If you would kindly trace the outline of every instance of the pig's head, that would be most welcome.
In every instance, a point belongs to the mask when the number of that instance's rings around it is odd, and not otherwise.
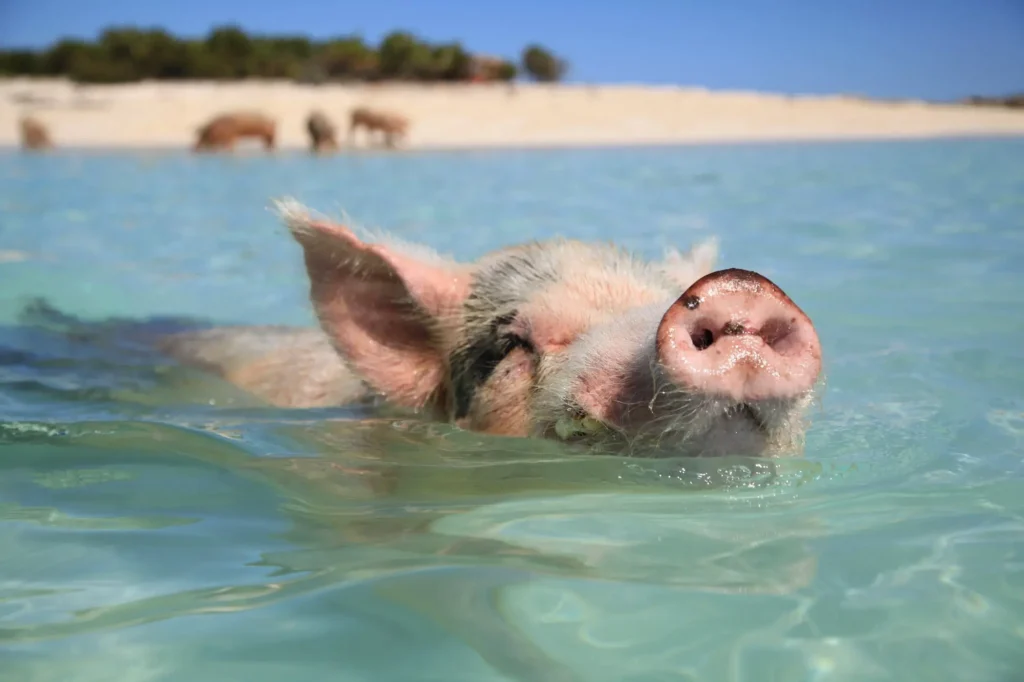
[[[798,452],[804,431],[803,415],[812,401],[821,366],[820,342],[809,318],[782,290],[762,275],[739,269],[710,272],[717,251],[711,242],[682,255],[674,253],[660,263],[647,263],[611,246],[560,240],[527,244],[492,252],[471,265],[453,262],[423,248],[392,242],[367,243],[347,228],[313,216],[295,203],[282,203],[281,214],[304,251],[312,302],[322,327],[349,367],[393,404],[430,411],[465,428],[502,435],[543,436],[602,444],[618,444],[636,454],[648,453],[777,455]]]

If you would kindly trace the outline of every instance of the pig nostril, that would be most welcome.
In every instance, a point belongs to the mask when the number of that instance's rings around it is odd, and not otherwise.
[[[795,318],[788,321],[783,319],[776,318],[771,320],[764,324],[759,332],[759,334],[767,345],[772,348],[779,350],[785,345],[784,341],[789,337],[796,322]]]
[[[705,350],[707,348],[713,343],[714,338],[711,330],[706,328],[699,332],[691,333],[691,339],[695,348],[699,351]]]

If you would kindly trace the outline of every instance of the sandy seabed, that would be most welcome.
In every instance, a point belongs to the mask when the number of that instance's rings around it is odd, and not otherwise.
[[[915,101],[878,101],[846,96],[793,96],[747,92],[710,91],[696,88],[619,85],[361,85],[313,85],[268,81],[167,83],[155,82],[108,86],[77,86],[65,80],[0,79],[0,147],[19,144],[18,119],[29,112],[45,124],[60,147],[123,148],[187,148],[194,141],[196,128],[218,113],[241,110],[260,111],[278,120],[278,146],[288,149],[308,146],[305,119],[312,110],[319,109],[335,122],[343,139],[349,110],[357,104],[395,111],[411,119],[407,149],[645,145],[754,141],[916,138],[956,136],[1024,135],[1024,111]]]

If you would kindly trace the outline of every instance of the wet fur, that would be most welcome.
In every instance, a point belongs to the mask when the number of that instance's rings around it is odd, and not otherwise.
[[[323,332],[317,329],[300,329],[284,327],[221,327],[166,336],[157,343],[160,350],[183,363],[211,372],[268,402],[282,407],[299,408],[325,407],[360,402],[373,398],[373,391],[346,366]]]
[[[429,249],[379,236],[371,242],[438,268],[471,271],[470,293],[461,307],[439,316],[427,316],[414,300],[405,301],[407,311],[444,350],[445,366],[442,381],[422,407],[436,416],[471,429],[514,435],[550,436],[559,419],[581,415],[580,382],[590,374],[606,377],[611,363],[618,392],[609,403],[616,412],[608,428],[581,435],[587,442],[617,443],[631,453],[668,448],[697,455],[720,454],[713,445],[718,432],[741,409],[727,400],[689,393],[668,382],[655,362],[654,336],[660,316],[690,284],[713,268],[718,248],[709,240],[686,254],[671,251],[662,262],[648,263],[613,245],[560,240],[529,243],[492,252],[471,265],[459,264]],[[240,328],[169,340],[164,348],[182,362],[205,367],[274,404],[293,407],[321,406],[365,399],[375,390],[357,378],[360,368],[346,364],[322,331]],[[296,239],[319,253],[330,253],[336,266],[358,274],[375,266],[372,258],[358,251],[340,250],[311,227],[320,217],[294,201],[278,202],[277,211]],[[814,397],[810,394],[794,400],[763,404],[756,410],[767,450],[774,453],[798,447],[804,430],[801,416]],[[551,319],[566,338],[541,332]],[[530,342],[515,342],[516,329],[527,336]]]

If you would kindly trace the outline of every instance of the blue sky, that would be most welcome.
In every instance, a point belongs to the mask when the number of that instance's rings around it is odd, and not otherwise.
[[[94,38],[100,29],[111,24],[159,26],[179,35],[202,36],[214,25],[233,21],[254,32],[300,33],[319,38],[356,32],[373,41],[392,29],[405,28],[432,40],[460,40],[473,50],[515,57],[525,43],[537,40],[571,61],[571,81],[672,83],[710,87],[804,93],[854,93],[880,97],[919,97],[945,99],[976,93],[989,95],[1024,90],[1024,0],[515,0],[495,3],[484,0],[365,0],[358,2],[311,0],[0,0],[0,47],[42,47],[63,36]]]

